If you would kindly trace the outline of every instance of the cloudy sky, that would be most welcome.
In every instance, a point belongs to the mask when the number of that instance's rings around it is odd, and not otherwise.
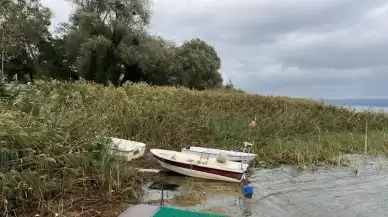
[[[388,81],[388,0],[222,0],[154,0],[151,30],[165,37],[179,42],[199,37],[214,46],[222,60],[222,67],[221,72],[225,80],[231,79],[236,86],[250,92],[265,94],[318,98],[388,98],[388,87],[384,86]],[[71,10],[71,6],[63,0],[43,0],[44,4],[54,11],[53,25],[66,20]]]

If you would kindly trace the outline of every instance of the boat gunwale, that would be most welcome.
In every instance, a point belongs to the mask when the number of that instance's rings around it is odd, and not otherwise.
[[[129,153],[139,151],[142,149],[144,149],[148,146],[146,144],[141,142],[130,140],[123,139],[114,137],[110,137],[108,138],[112,141],[111,142],[109,149],[115,151]],[[128,143],[133,146],[131,150],[125,149],[124,148],[126,148]],[[125,147],[123,148],[123,147],[119,145],[122,145]],[[123,142],[121,143],[119,144],[119,142]]]
[[[227,150],[215,149],[213,150],[218,150],[227,152],[228,154],[228,156],[233,157],[255,157],[258,155],[253,153],[248,153],[233,151]],[[217,155],[216,153],[206,152],[196,151],[189,148],[182,148],[182,150],[184,150],[200,153],[204,153],[208,154]],[[236,155],[230,154],[228,153],[232,153],[230,152],[241,153],[241,155]],[[195,147],[197,146],[193,146],[191,147]],[[201,148],[203,147],[199,147],[197,148]],[[245,154],[247,155],[243,155],[243,153]],[[204,149],[206,149],[205,147]]]
[[[139,151],[143,148],[145,147],[141,147],[139,148],[138,148],[134,150],[126,150],[114,148],[110,148],[110,150],[114,151],[121,152],[129,153]]]
[[[237,169],[229,168],[231,169],[223,168],[216,168],[218,167],[209,166],[208,164],[204,164],[196,163],[194,164],[191,162],[182,161],[174,159],[171,159],[159,154],[159,155],[154,153],[155,150],[162,150],[163,152],[163,149],[151,149],[150,151],[152,155],[156,156],[155,157],[163,159],[167,161],[170,161],[183,164],[196,166],[203,167],[211,169],[219,170],[229,172],[239,173],[243,174],[247,172],[249,165],[250,164],[236,162],[228,160],[229,161],[232,163],[237,164],[244,164],[245,169]],[[181,153],[183,152],[180,152],[175,151],[173,152]],[[184,154],[186,154],[185,152]]]

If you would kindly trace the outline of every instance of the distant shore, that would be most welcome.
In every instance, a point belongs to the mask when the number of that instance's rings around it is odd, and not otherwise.
[[[351,106],[347,106],[351,109],[355,109],[357,111],[369,111],[384,112],[388,112],[388,107],[371,106],[365,106],[353,105],[349,105]],[[337,105],[340,106],[342,105]]]

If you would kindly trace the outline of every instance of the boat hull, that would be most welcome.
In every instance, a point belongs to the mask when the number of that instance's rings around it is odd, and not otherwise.
[[[128,140],[111,137],[110,138],[113,144],[110,151],[111,153],[117,155],[115,156],[120,156],[125,157],[127,161],[130,161],[139,158],[144,155],[146,147],[146,144],[139,142]]]
[[[138,148],[137,148],[132,151],[113,150],[112,151],[116,156],[120,156],[125,157],[127,161],[131,161],[138,158],[142,157],[144,155],[146,147],[140,147]]]
[[[245,156],[233,155],[228,153],[227,158],[228,156],[228,160],[236,162],[249,162],[253,160],[256,156],[257,155],[249,155]],[[209,157],[213,157],[216,158],[218,153],[214,153],[203,151],[199,151],[183,148],[181,151],[181,152],[186,153],[199,155],[200,156],[202,154],[209,155]]]
[[[198,165],[194,164],[187,164],[174,161],[159,157],[160,156],[153,155],[157,160],[162,167],[169,170],[188,176],[199,178],[231,182],[241,182],[245,177],[245,171],[240,173],[238,172],[222,170],[212,168],[204,167],[199,164]]]

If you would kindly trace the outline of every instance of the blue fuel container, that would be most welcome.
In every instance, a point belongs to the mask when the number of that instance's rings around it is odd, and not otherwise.
[[[245,185],[243,189],[243,193],[245,198],[251,199],[253,194],[253,187],[249,185]]]

